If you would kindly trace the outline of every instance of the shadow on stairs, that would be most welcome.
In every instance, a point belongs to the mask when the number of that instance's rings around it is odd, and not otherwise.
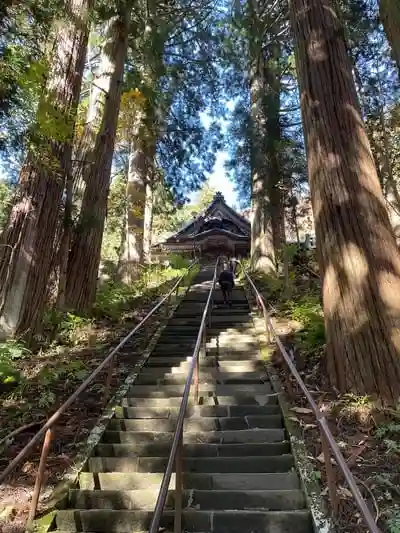
[[[307,508],[277,399],[259,360],[259,348],[244,291],[237,287],[233,294],[233,308],[224,307],[220,291],[216,291],[211,327],[208,331],[207,357],[201,361],[200,382],[200,405],[190,404],[184,428],[184,495],[183,529],[190,532],[241,533],[309,533],[313,531],[310,512]],[[70,492],[66,506],[57,510],[51,529],[62,532],[121,533],[143,532],[148,530],[164,471],[167,463],[191,354],[194,348],[203,310],[211,286],[212,268],[202,270],[172,318],[134,385],[129,390],[79,477],[79,485]],[[167,531],[173,531],[174,475],[161,525]]]

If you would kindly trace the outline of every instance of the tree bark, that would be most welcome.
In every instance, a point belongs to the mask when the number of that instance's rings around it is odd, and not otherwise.
[[[275,271],[275,261],[272,234],[268,212],[268,178],[265,154],[265,142],[266,120],[263,97],[264,87],[264,58],[260,39],[261,29],[258,24],[257,0],[252,0],[249,4],[250,18],[256,26],[249,41],[249,53],[250,59],[249,76],[251,107],[250,115],[251,123],[251,176],[252,182],[251,205],[251,261],[253,268],[266,272]]]
[[[88,14],[92,0],[69,0],[65,6],[66,16],[55,29],[56,41],[49,63],[51,68],[43,97],[39,104],[37,127],[35,131],[37,138],[37,149],[29,153],[20,174],[18,195],[3,236],[3,245],[1,249],[0,292],[0,327],[3,336],[23,333],[28,340],[33,336],[42,318],[48,294],[48,284],[54,264],[65,180],[70,173],[73,135],[88,39]],[[56,130],[50,136],[42,127],[44,121]]]
[[[130,16],[130,10],[124,3],[121,12],[109,21],[106,31],[107,39],[102,52],[101,65],[102,74],[98,83],[102,88],[102,98],[98,98],[98,107],[101,118],[95,140],[95,144],[90,157],[90,163],[83,171],[83,179],[86,183],[79,220],[73,239],[69,259],[66,292],[66,306],[79,312],[89,310],[95,299],[102,240],[106,214],[112,162],[121,94],[125,60],[127,52],[128,32]]]
[[[268,189],[269,205],[268,209],[271,222],[272,237],[274,246],[275,256],[281,254],[286,241],[285,236],[285,219],[281,165],[280,157],[281,143],[280,108],[281,78],[279,61],[281,53],[280,43],[276,40],[272,40],[267,49],[267,58],[265,62],[265,83],[264,100],[266,108],[266,150],[268,170]],[[276,39],[273,33],[271,39]]]
[[[143,261],[143,243],[144,221],[145,199],[145,182],[147,170],[147,166],[145,150],[142,142],[137,136],[131,140],[128,171],[127,191],[126,228],[125,233],[123,259],[121,266],[121,276],[125,283],[130,283],[137,278],[139,271],[140,265]]]
[[[144,223],[143,232],[143,257],[145,264],[150,264],[151,262],[152,229],[153,221],[154,194],[155,180],[155,157],[156,147],[154,142],[148,148],[148,173],[146,182],[145,193]]]
[[[396,0],[380,0],[380,18],[385,30],[386,35],[388,40],[391,45],[393,58],[397,64],[400,74],[400,3]]]
[[[302,112],[308,160],[309,177],[316,231],[318,252],[323,291],[323,301],[327,339],[327,368],[331,380],[341,391],[372,395],[392,404],[398,401],[400,389],[400,302],[400,260],[368,140],[360,114],[352,72],[341,28],[330,0],[291,0],[290,7],[291,21],[297,47],[296,54]]]

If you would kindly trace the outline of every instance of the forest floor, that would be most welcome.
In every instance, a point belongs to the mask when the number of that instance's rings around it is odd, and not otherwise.
[[[101,362],[113,347],[139,323],[161,297],[166,294],[182,271],[172,270],[149,287],[139,288],[137,296],[125,299],[119,295],[118,300],[123,303],[123,311],[117,313],[115,307],[106,317],[97,309],[97,316],[89,320],[69,315],[68,320],[73,322],[73,327],[68,326],[68,335],[62,334],[48,346],[44,346],[35,353],[28,351],[18,351],[20,345],[15,345],[14,351],[17,355],[13,361],[13,369],[20,373],[18,385],[0,395],[0,472],[19,453],[43,424]],[[51,451],[48,457],[45,476],[46,492],[56,485],[67,469],[73,465],[74,458],[101,414],[104,406],[102,402],[107,371],[107,367],[79,397],[59,420],[54,428]],[[40,444],[0,487],[0,530],[4,533],[22,533],[25,528],[25,522],[39,463],[41,446]],[[143,332],[139,330],[130,342],[128,351],[121,350],[111,383],[110,398],[131,371],[147,343]],[[149,319],[147,331],[148,340],[165,319],[163,307]],[[6,436],[19,427],[38,422],[11,439]]]
[[[323,318],[319,297],[320,291],[317,282],[301,276],[292,283],[296,287],[290,300],[283,301],[276,298],[276,287],[267,282],[263,292],[274,308],[272,316],[285,345],[293,348],[297,368],[319,407],[326,415],[331,430],[367,504],[382,531],[388,533],[400,533],[400,411],[378,408],[369,398],[350,394],[341,395],[328,383],[324,354],[325,345]],[[321,483],[321,491],[329,507],[329,502],[325,466],[319,432],[314,415],[296,381],[291,375],[281,357],[275,352],[272,361],[286,390],[292,413],[290,419],[298,425],[306,446],[308,457],[314,466],[314,478]],[[332,458],[339,500],[339,511],[335,524],[339,533],[365,533],[367,528],[362,519],[351,492],[347,486],[340,469]],[[288,377],[290,381],[290,394],[287,385]]]

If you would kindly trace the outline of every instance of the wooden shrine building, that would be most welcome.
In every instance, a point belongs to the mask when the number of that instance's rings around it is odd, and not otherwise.
[[[227,205],[222,194],[218,192],[209,206],[194,219],[189,222],[179,231],[156,246],[159,250],[163,249],[169,252],[205,258],[221,255],[232,257],[246,257],[250,254],[251,228],[249,221]]]

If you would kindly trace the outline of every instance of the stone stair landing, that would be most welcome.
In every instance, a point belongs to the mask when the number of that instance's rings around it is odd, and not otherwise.
[[[218,290],[207,340],[207,358],[201,362],[200,383],[200,405],[189,404],[184,428],[183,531],[201,533],[312,533],[311,515],[306,505],[277,399],[260,362],[258,345],[244,292],[238,288],[234,289],[233,309],[224,306]],[[212,270],[203,270],[161,336],[158,343],[135,383],[121,403],[80,476],[78,486],[69,493],[68,505],[56,513],[53,528],[64,533],[80,532],[97,533],[132,533],[148,531],[152,515],[171,446],[185,380],[209,288]],[[162,531],[173,531],[174,473],[160,527]]]

